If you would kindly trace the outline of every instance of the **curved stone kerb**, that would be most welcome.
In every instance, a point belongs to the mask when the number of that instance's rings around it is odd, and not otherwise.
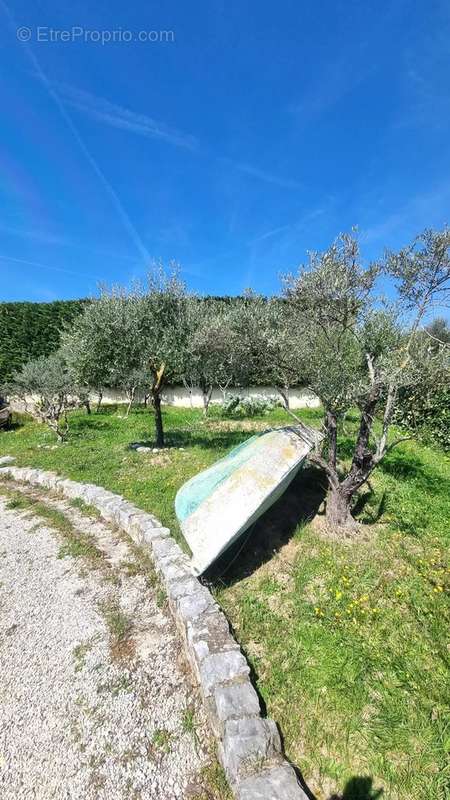
[[[237,800],[308,800],[306,795],[299,784],[294,770],[283,756],[280,738],[274,721],[262,718],[258,697],[250,681],[248,664],[231,632],[226,618],[209,591],[194,575],[188,558],[158,519],[129,503],[121,496],[93,484],[85,484],[62,478],[52,472],[8,465],[0,467],[0,475],[45,488],[71,498],[79,498],[96,508],[105,520],[123,529],[137,545],[148,548],[169,600],[169,605],[182,639],[186,655],[200,689],[211,726],[218,741],[218,751],[228,780]]]

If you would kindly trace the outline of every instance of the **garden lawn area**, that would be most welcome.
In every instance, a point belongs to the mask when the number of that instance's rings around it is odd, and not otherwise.
[[[304,468],[283,498],[260,521],[228,570],[211,576],[212,585],[252,665],[255,681],[269,713],[280,724],[288,757],[299,767],[309,788],[319,800],[344,792],[344,800],[370,800],[381,789],[388,800],[443,800],[448,797],[450,740],[448,697],[449,689],[449,591],[450,461],[441,451],[408,441],[390,452],[358,499],[357,516],[366,525],[357,538],[343,540],[330,537],[322,525],[323,478],[315,468]],[[0,434],[0,455],[15,455],[18,465],[50,469],[73,479],[92,482],[122,494],[142,508],[155,513],[181,539],[172,506],[178,486],[249,436],[270,424],[291,424],[281,408],[260,419],[227,422],[214,415],[206,422],[199,411],[171,408],[163,412],[168,444],[184,448],[145,454],[128,449],[131,442],[152,440],[153,421],[150,413],[139,407],[123,420],[112,407],[90,416],[78,411],[71,414],[70,442],[51,450],[55,438],[44,426],[22,418],[11,431]],[[319,424],[320,411],[306,410],[299,415],[310,424]],[[344,433],[344,452],[351,453]],[[350,431],[356,420],[347,422]]]

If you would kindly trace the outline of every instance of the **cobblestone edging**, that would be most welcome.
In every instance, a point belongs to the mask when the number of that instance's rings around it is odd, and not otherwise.
[[[250,681],[248,664],[230,630],[228,621],[208,590],[192,573],[189,560],[171,536],[169,531],[153,516],[128,503],[120,496],[92,484],[84,484],[61,478],[54,473],[8,465],[0,468],[0,474],[58,492],[69,498],[79,498],[97,508],[104,519],[118,525],[138,544],[149,548],[168,597],[169,604],[183,641],[185,652],[201,692],[210,724],[218,741],[219,755],[232,790],[237,800],[307,800],[307,796],[299,784],[294,770],[283,756],[279,732],[274,720],[262,718],[258,696]]]

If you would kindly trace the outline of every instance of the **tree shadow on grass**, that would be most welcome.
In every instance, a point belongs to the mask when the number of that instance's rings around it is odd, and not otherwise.
[[[372,776],[354,776],[349,779],[344,788],[342,793],[333,793],[327,800],[377,800],[383,796],[384,792],[383,788],[378,789],[374,788],[374,782]],[[297,779],[309,800],[319,800],[309,788],[305,782],[303,776],[296,766],[291,764],[296,772]]]
[[[375,524],[381,519],[385,512],[386,508],[386,491],[383,492],[376,508],[371,503],[375,498],[375,494],[372,488],[369,488],[368,490],[358,495],[357,499],[353,507],[352,512],[355,517],[361,523],[371,525]]]
[[[290,539],[299,525],[308,521],[314,517],[324,499],[326,491],[321,473],[317,468],[307,465],[301,469],[286,491],[276,503],[262,515],[252,527],[218,559],[205,575],[206,580],[214,585],[230,586],[253,573],[257,568],[271,559]]]
[[[207,449],[223,450],[225,451],[240,444],[251,436],[252,434],[247,431],[241,430],[211,431],[208,433],[207,431],[191,430],[180,430],[168,431],[165,435],[165,439],[168,446],[181,447],[189,447],[196,446]]]
[[[382,788],[376,790],[373,786],[373,778],[369,776],[354,776],[347,783],[342,794],[333,794],[328,800],[376,800],[382,796],[384,792]]]
[[[199,447],[203,449],[212,449],[220,451],[222,450],[224,455],[230,449],[242,443],[247,437],[244,432],[236,431],[232,431],[212,436],[209,438],[195,433],[179,431],[170,431],[165,433],[165,448],[186,448]],[[130,442],[128,449],[134,449],[138,446],[148,447],[152,448],[156,447],[155,439],[146,439],[146,440]]]
[[[4,432],[9,432],[18,430],[24,426],[24,422],[20,419],[18,419],[13,416],[11,420],[5,425],[0,428],[0,435]]]
[[[218,451],[218,458],[222,450],[223,455],[229,450],[237,446],[250,438],[254,435],[263,433],[273,427],[269,424],[260,430],[249,430],[237,427],[233,429],[216,429],[204,426],[201,422],[187,427],[181,427],[174,429],[165,429],[165,447],[181,447],[188,448],[197,447],[208,450],[214,450]],[[150,439],[138,443],[144,446],[155,447],[154,439]]]
[[[380,463],[379,468],[384,473],[398,480],[405,480],[413,481],[416,486],[426,491],[434,493],[439,493],[442,486],[442,477],[431,467],[423,462],[416,454],[412,454],[397,450],[392,452],[384,459]]]

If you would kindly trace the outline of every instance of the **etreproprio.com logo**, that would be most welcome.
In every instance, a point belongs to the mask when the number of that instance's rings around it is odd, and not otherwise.
[[[33,28],[26,26],[22,26],[16,29],[17,40],[25,43],[33,41],[40,43],[97,43],[103,45],[114,43],[130,43],[134,42],[149,43],[168,43],[175,42],[175,32],[170,30],[133,31],[121,28],[106,30],[87,29],[81,26],[73,26],[68,29],[59,29],[46,26],[40,26]]]

